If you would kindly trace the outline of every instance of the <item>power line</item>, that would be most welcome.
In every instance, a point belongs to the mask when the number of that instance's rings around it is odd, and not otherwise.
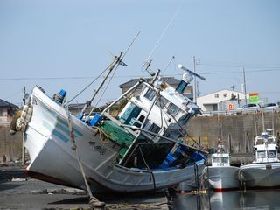
[[[6,78],[0,78],[0,81],[30,81],[35,80],[33,81],[40,80],[86,80],[91,79],[96,77],[94,76],[72,76],[70,77],[26,77]],[[246,73],[253,73],[272,72],[276,72],[280,71],[280,66],[279,68],[271,69],[264,69],[250,70],[246,70]],[[200,74],[220,74],[235,73],[239,74],[243,71],[238,70],[240,71],[235,70],[237,71],[210,71],[200,72]],[[116,78],[134,78],[145,77],[145,75],[125,75],[121,76],[113,76]],[[175,76],[180,75],[182,74],[176,73],[174,74],[166,74],[163,76]]]

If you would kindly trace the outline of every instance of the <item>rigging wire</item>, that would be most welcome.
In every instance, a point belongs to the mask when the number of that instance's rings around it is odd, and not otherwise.
[[[112,73],[112,76],[110,77],[108,82],[107,83],[107,84],[103,90],[99,97],[99,99],[95,104],[94,106],[97,107],[98,103],[99,104],[103,97],[102,97],[108,89],[110,83],[112,79],[113,79],[116,72],[117,67],[116,69],[115,67],[115,69]]]
[[[175,56],[172,56],[166,66],[163,68],[162,73],[163,74],[171,64],[172,63],[176,64],[175,63],[174,60],[175,62]]]
[[[108,70],[109,66],[104,70],[93,80],[80,91],[70,100],[69,99],[66,103],[66,105],[73,101],[74,100],[80,95],[87,89],[97,80]]]
[[[175,20],[175,19],[179,13],[180,9],[179,5],[178,7],[171,18],[168,23],[163,30],[155,44],[151,51],[150,51],[147,59],[145,60],[143,65],[141,66],[146,68],[144,70],[148,72],[151,76],[152,75],[150,71],[149,72],[149,68],[151,64],[152,59],[151,58],[154,53],[159,46],[161,41],[167,32],[168,30]],[[143,69],[142,70],[144,73]]]
[[[123,54],[122,52],[121,54],[118,58],[117,56],[114,57],[115,59],[113,63],[113,65],[109,65],[106,69],[101,72],[101,74],[85,87],[77,94],[70,100],[65,104],[67,104],[72,101],[85,91],[88,88],[98,79],[111,67],[113,68],[112,71],[118,67],[120,65],[125,65],[122,60],[128,52],[131,47],[134,43],[138,37],[140,33],[140,31],[138,31],[136,35],[131,42]],[[102,86],[107,78],[108,78],[111,71],[109,71],[105,78],[102,82],[100,86]],[[91,101],[93,101],[96,95],[101,87],[99,87],[97,91],[95,91],[94,95]]]
[[[154,46],[150,52],[148,58],[145,60],[150,60],[152,56],[155,51],[159,46],[160,43],[164,36],[167,32],[171,25],[171,23],[172,25],[174,21],[178,14],[180,10],[180,7],[177,8],[177,9],[164,29],[161,34],[159,38],[156,42]]]
[[[90,99],[90,103],[92,103],[96,96],[99,92],[105,83],[107,79],[108,79],[110,74],[113,72],[113,76],[115,74],[116,70],[120,65],[125,66],[127,66],[123,61],[124,56],[127,54],[133,44],[136,40],[140,33],[140,31],[138,31],[136,35],[130,43],[128,47],[127,48],[124,53],[121,52],[120,56],[116,57],[115,55],[115,59],[111,65],[109,65],[108,72],[107,74],[96,91],[95,92],[91,100]],[[94,106],[89,113],[88,116],[88,117],[93,113],[94,109]],[[109,83],[111,80],[110,78]]]

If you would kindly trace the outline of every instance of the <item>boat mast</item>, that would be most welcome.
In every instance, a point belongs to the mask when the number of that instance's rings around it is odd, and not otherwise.
[[[105,82],[109,77],[110,74],[115,70],[116,70],[119,65],[126,66],[127,66],[123,61],[124,58],[138,37],[140,33],[140,31],[139,30],[127,48],[124,53],[122,51],[119,56],[114,56],[114,61],[100,74],[103,74],[108,68],[108,72],[107,74],[96,91],[95,91],[93,96],[91,100],[87,102],[81,111],[79,115],[81,117],[84,115],[85,111],[91,104],[105,83]],[[93,113],[94,109],[94,107],[93,107],[88,115],[88,117]],[[93,82],[89,84],[91,85]],[[89,86],[85,87],[88,88]]]

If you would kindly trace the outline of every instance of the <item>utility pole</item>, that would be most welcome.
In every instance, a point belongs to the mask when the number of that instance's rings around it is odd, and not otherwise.
[[[24,133],[23,131],[22,144],[22,165],[26,164],[25,163],[25,155],[24,140]],[[23,107],[25,104],[25,100],[26,90],[24,85],[23,92]]]
[[[247,94],[246,81],[245,70],[243,65],[242,71],[243,69],[243,81],[244,87],[245,101],[246,106],[248,104],[247,99]]]
[[[197,101],[197,81],[196,77],[194,77],[193,92],[193,102],[196,103]],[[196,73],[196,59],[194,55],[193,58],[193,73]]]

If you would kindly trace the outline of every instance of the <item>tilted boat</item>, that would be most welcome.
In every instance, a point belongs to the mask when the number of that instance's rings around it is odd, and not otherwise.
[[[27,169],[28,173],[33,177],[50,182],[86,189],[82,174],[84,174],[92,192],[105,191],[128,192],[151,191],[170,187],[187,179],[189,171],[193,171],[195,163],[205,158],[205,153],[198,149],[185,144],[179,140],[185,133],[185,127],[191,117],[199,113],[199,107],[183,94],[184,90],[188,83],[182,80],[176,89],[161,80],[157,73],[154,78],[147,81],[140,79],[136,84],[100,113],[93,113],[87,117],[71,115],[62,102],[66,92],[62,91],[53,98],[46,95],[42,89],[35,87],[32,92],[29,103],[25,107],[18,124],[24,127],[24,144],[30,155],[31,162]],[[129,102],[122,108],[117,116],[110,115],[110,109],[125,98]],[[139,95],[131,96],[131,93],[141,86],[143,87]]]
[[[255,136],[255,146],[254,144],[255,151],[255,160],[250,164],[242,165],[240,168],[240,179],[245,186],[249,188],[256,188],[260,187],[263,188],[267,187],[269,188],[280,187],[280,161],[277,156],[277,143],[276,136],[272,135],[272,130],[268,130],[264,132],[263,131],[261,136]]]
[[[203,172],[204,179],[208,182],[210,188],[214,190],[215,191],[226,191],[230,190],[239,189],[240,187],[240,182],[238,178],[239,168],[234,166],[230,166],[230,157],[229,153],[225,151],[224,146],[223,144],[219,143],[217,152],[212,154],[211,158],[212,162],[212,165],[205,168]]]

